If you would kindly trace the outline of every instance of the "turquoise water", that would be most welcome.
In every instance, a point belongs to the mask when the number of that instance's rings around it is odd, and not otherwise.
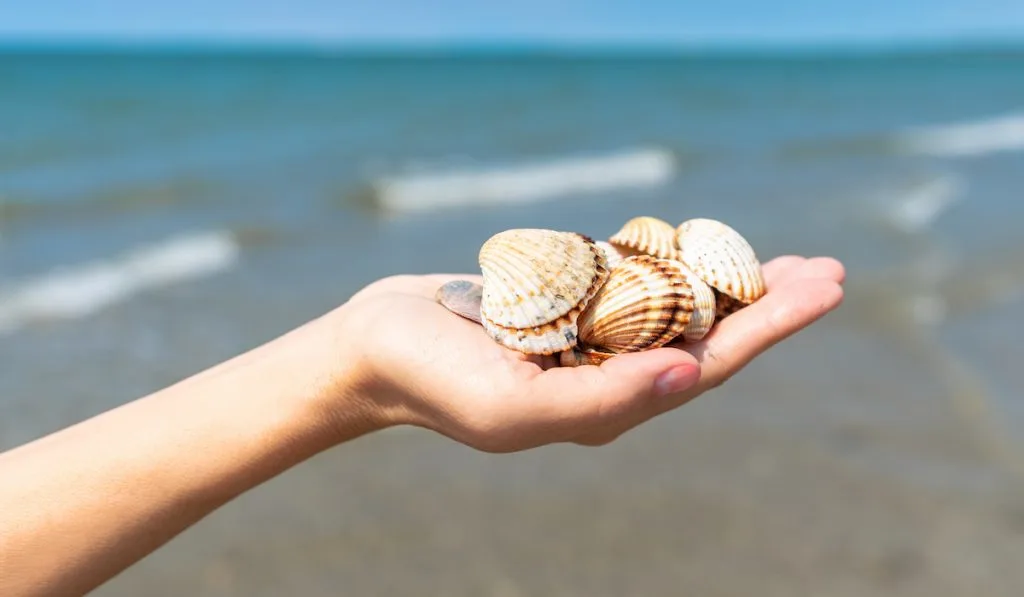
[[[16,274],[114,248],[119,243],[107,230],[142,227],[156,235],[187,226],[251,224],[281,226],[281,220],[343,218],[368,181],[417,166],[426,168],[521,160],[553,160],[572,153],[649,146],[664,147],[680,156],[682,174],[660,189],[627,196],[590,198],[604,209],[627,200],[663,204],[683,201],[736,217],[735,211],[766,213],[774,230],[788,219],[803,227],[812,212],[848,209],[871,199],[883,203],[923,179],[946,173],[978,175],[970,203],[984,211],[957,224],[988,241],[1001,210],[1016,209],[1009,179],[1016,181],[1019,152],[958,161],[891,155],[886,146],[892,135],[908,127],[987,119],[1019,110],[1024,98],[1021,55],[804,59],[583,59],[501,58],[401,59],[287,55],[115,55],[25,56],[0,56],[0,181]],[[22,240],[35,248],[51,226],[89,216],[93,226],[76,227],[80,242],[65,237],[66,253],[47,240],[49,258],[19,247]]]
[[[708,426],[807,439],[810,450],[923,492],[942,486],[971,494],[988,478],[1017,479],[1013,459],[1024,461],[1024,379],[1020,372],[1024,268],[1024,123],[1024,52],[832,57],[709,56],[605,58],[482,55],[457,57],[342,56],[288,53],[7,53],[0,55],[0,446],[7,447],[138,396],[276,335],[340,303],[364,284],[390,273],[475,270],[476,249],[492,233],[519,225],[571,229],[606,238],[628,217],[645,213],[677,222],[695,216],[719,217],[744,232],[764,259],[787,253],[836,255],[849,267],[848,298],[843,308],[788,349],[780,348],[734,385],[736,393],[703,411]],[[657,184],[579,192],[544,200],[393,213],[381,208],[380,181],[415,173],[508,171],[524,163],[560,166],[573,157],[652,149],[674,159],[672,175]],[[96,293],[96,279],[66,277],[183,235],[213,232],[234,244],[216,273],[125,292],[122,299],[96,309],[46,311]],[[264,494],[271,505],[315,494],[325,481],[307,476]],[[413,451],[404,467],[456,465],[461,457],[439,449]],[[49,273],[70,281],[65,294],[46,288],[16,303],[11,297]],[[537,479],[528,464],[497,465],[493,485]],[[829,424],[850,438],[866,432],[875,440],[859,450],[828,435]],[[190,557],[178,551],[150,569],[159,578]],[[646,451],[673,434],[664,424],[636,443]],[[949,456],[950,445],[975,445],[978,460]],[[209,530],[201,542],[229,541]]]
[[[243,244],[242,259],[223,277],[172,290],[204,292],[205,305],[229,301],[231,278],[251,279],[267,293],[294,294],[318,307],[337,303],[361,284],[391,272],[475,269],[475,248],[495,230],[522,225],[570,228],[605,237],[633,213],[648,213],[675,222],[698,214],[725,219],[742,230],[766,258],[781,253],[828,254],[841,258],[874,302],[855,303],[871,313],[914,302],[893,291],[893,279],[944,305],[942,318],[984,312],[1014,298],[1020,279],[1021,236],[1024,128],[1024,53],[796,57],[720,56],[602,58],[486,55],[456,57],[344,56],[286,53],[7,53],[0,55],[0,183],[4,283],[15,290],[42,274],[111,258],[187,232],[221,230]],[[527,204],[517,202],[393,214],[380,210],[377,181],[410,174],[510,168],[523,163],[556,164],[577,155],[651,149],[673,156],[676,166],[669,179],[651,185],[572,194]],[[963,274],[985,280],[975,302],[951,297]],[[935,134],[976,143],[974,152],[949,153]],[[933,135],[908,152],[906,136],[924,130]],[[55,329],[67,333],[86,323],[80,316]],[[162,294],[133,298],[144,303]]]

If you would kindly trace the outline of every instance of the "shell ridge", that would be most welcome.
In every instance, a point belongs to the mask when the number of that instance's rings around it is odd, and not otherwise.
[[[627,258],[611,274],[610,278],[593,303],[581,317],[580,344],[614,352],[633,352],[663,345],[679,335],[689,320],[689,313],[693,308],[693,300],[684,276],[674,261],[657,258],[646,254]]]

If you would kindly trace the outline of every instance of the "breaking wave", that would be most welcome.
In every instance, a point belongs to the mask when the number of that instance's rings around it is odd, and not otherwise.
[[[175,237],[159,243],[138,248],[110,259],[61,268],[14,284],[8,288],[0,288],[0,333],[9,332],[36,321],[77,318],[89,315],[147,289],[208,275],[231,267],[238,259],[239,247],[229,231],[213,231]]]
[[[907,234],[920,233],[925,231],[958,201],[965,186],[963,179],[949,174],[944,174],[910,188],[905,189],[893,195],[885,209],[884,216],[888,223]]]
[[[906,131],[897,137],[897,147],[904,152],[947,157],[975,156],[1004,151],[1024,150],[1024,114],[1013,114],[1005,116],[974,121],[927,127]]]
[[[373,185],[374,202],[384,210],[406,212],[458,206],[533,202],[557,197],[627,188],[648,187],[663,184],[674,176],[676,168],[674,156],[668,151],[659,149],[635,149],[610,154],[563,158],[549,161],[472,170],[427,173],[378,179]]]

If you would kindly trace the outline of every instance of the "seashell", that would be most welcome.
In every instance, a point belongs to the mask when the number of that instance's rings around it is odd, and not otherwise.
[[[748,305],[720,292],[715,291],[716,303],[716,320],[720,320],[740,310]]]
[[[489,335],[503,346],[528,354],[552,354],[570,349],[577,344],[577,318],[609,277],[606,255],[591,238],[578,233],[538,229],[513,229],[498,233],[485,242],[479,251],[479,262],[484,277],[481,301],[481,322]]]
[[[560,365],[564,367],[570,367],[590,365],[594,365],[598,366],[602,363],[615,355],[615,353],[604,352],[593,348],[577,346],[567,351],[560,353],[559,360]]]
[[[676,231],[671,224],[657,218],[645,216],[639,216],[631,219],[614,235],[609,240],[610,244],[625,249],[629,252],[635,254],[641,253],[664,259],[678,259],[678,249],[676,243]]]
[[[439,287],[435,294],[435,300],[449,310],[478,324],[481,324],[481,306],[483,286],[466,280],[453,280]]]
[[[760,263],[749,243],[734,229],[719,221],[701,218],[684,221],[677,229],[677,240],[680,251],[680,260],[709,285],[723,294],[745,304],[749,304],[764,296],[765,287]]]
[[[634,251],[618,247],[609,243],[609,242],[599,240],[594,242],[604,251],[608,264],[608,268],[611,269],[618,265],[624,258],[637,253]]]
[[[689,322],[694,308],[694,296],[679,262],[645,255],[627,257],[611,272],[606,282],[580,316],[578,322],[580,344],[584,347],[614,353],[634,352],[663,346],[681,334]]]
[[[683,272],[694,296],[694,309],[689,322],[681,334],[685,341],[694,342],[701,340],[710,330],[716,322],[717,310],[717,292],[681,262],[677,262],[679,267]]]

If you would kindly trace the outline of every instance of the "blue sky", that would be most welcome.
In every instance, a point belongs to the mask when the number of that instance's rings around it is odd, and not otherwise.
[[[577,0],[420,0],[176,0],[164,2],[137,0],[10,0],[0,3],[0,39],[43,38],[61,40],[80,38],[111,40],[255,40],[324,43],[399,41],[409,43],[466,42],[644,43],[655,44],[875,42],[897,43],[946,38],[1024,38],[1024,0],[775,0],[634,0],[615,3]]]

